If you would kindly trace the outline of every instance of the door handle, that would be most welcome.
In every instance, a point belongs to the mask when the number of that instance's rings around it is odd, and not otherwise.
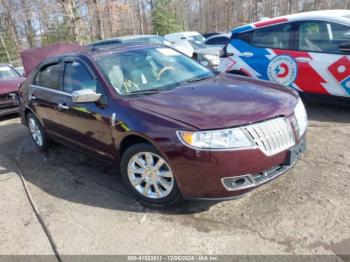
[[[243,52],[243,53],[238,56],[245,57],[249,58],[255,55],[251,52]]]
[[[307,63],[311,61],[312,59],[305,57],[297,57],[295,60],[298,62],[303,63]]]
[[[29,100],[36,100],[36,96],[32,94],[29,96]]]
[[[69,110],[69,106],[68,106],[64,104],[58,104],[57,108],[58,106],[58,110]]]

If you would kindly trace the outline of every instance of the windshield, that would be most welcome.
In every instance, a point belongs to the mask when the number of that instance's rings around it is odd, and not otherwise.
[[[0,79],[4,80],[14,78],[19,77],[19,75],[16,71],[11,68],[7,66],[0,66]]]
[[[205,38],[203,36],[199,35],[195,35],[193,36],[189,36],[188,39],[191,40],[203,43],[205,40]]]
[[[200,42],[196,41],[188,40],[188,41],[194,49],[206,48],[207,46],[204,44]]]
[[[190,58],[179,53],[173,49],[161,47],[162,48],[151,48],[128,51],[100,56],[96,58],[96,62],[106,77],[118,93],[122,95],[129,95],[137,93],[156,91],[158,92],[175,88],[181,84],[197,80],[214,76],[212,72]]]

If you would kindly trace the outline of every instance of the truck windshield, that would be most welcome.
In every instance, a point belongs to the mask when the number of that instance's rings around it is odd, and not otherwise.
[[[141,49],[105,54],[95,58],[100,69],[117,92],[122,95],[126,95],[155,92],[158,92],[175,88],[181,84],[191,82],[198,79],[205,79],[214,76],[214,73],[200,64],[172,49],[163,47],[153,48]]]

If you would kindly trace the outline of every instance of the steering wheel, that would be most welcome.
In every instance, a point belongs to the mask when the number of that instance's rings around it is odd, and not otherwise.
[[[175,71],[177,70],[173,67],[171,66],[167,66],[165,67],[159,71],[159,72],[156,79],[159,80],[160,80],[161,76],[167,71]]]

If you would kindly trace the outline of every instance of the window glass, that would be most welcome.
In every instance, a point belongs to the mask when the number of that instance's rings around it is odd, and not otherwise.
[[[292,30],[292,26],[289,22],[288,24],[284,24],[272,26],[255,30],[252,34],[251,43],[256,46],[260,47],[264,47],[280,49],[292,49],[292,43],[290,40],[290,38]]]
[[[305,22],[300,24],[299,31],[299,50],[306,51],[316,52],[335,53],[342,53],[338,48],[339,45],[350,42],[350,27],[334,23],[317,21],[315,22]]]
[[[247,42],[245,43],[251,43],[251,39],[254,32],[255,31],[248,31],[250,32],[241,33],[234,35],[235,36],[232,38],[237,39]]]
[[[174,88],[189,81],[209,77],[214,77],[213,73],[200,64],[172,49],[163,47],[165,48],[149,48],[126,51],[122,53],[114,53],[97,57],[97,63],[114,88],[119,94],[128,95],[137,92],[151,90],[155,89],[160,91]]]
[[[341,44],[341,43],[350,42],[350,27],[338,24],[333,23],[329,23],[329,27],[331,34],[330,32],[331,37],[331,41]]]
[[[206,44],[209,45],[226,45],[228,41],[229,38],[225,37],[216,37],[212,38],[208,40],[207,40]]]
[[[14,70],[10,67],[8,66],[0,66],[0,79],[9,79],[19,77],[19,74]]]
[[[64,91],[68,93],[85,89],[91,89],[95,91],[96,93],[96,84],[91,75],[87,69],[83,64],[76,62],[69,62],[65,64],[64,89]]]
[[[42,68],[38,74],[35,79],[35,84],[44,87],[57,90],[61,90],[62,78],[62,68],[61,64],[53,64],[55,65],[50,65],[43,68]]]
[[[204,43],[205,39],[202,35],[194,35],[192,36],[188,36],[187,39],[190,40],[195,41],[200,43]]]

